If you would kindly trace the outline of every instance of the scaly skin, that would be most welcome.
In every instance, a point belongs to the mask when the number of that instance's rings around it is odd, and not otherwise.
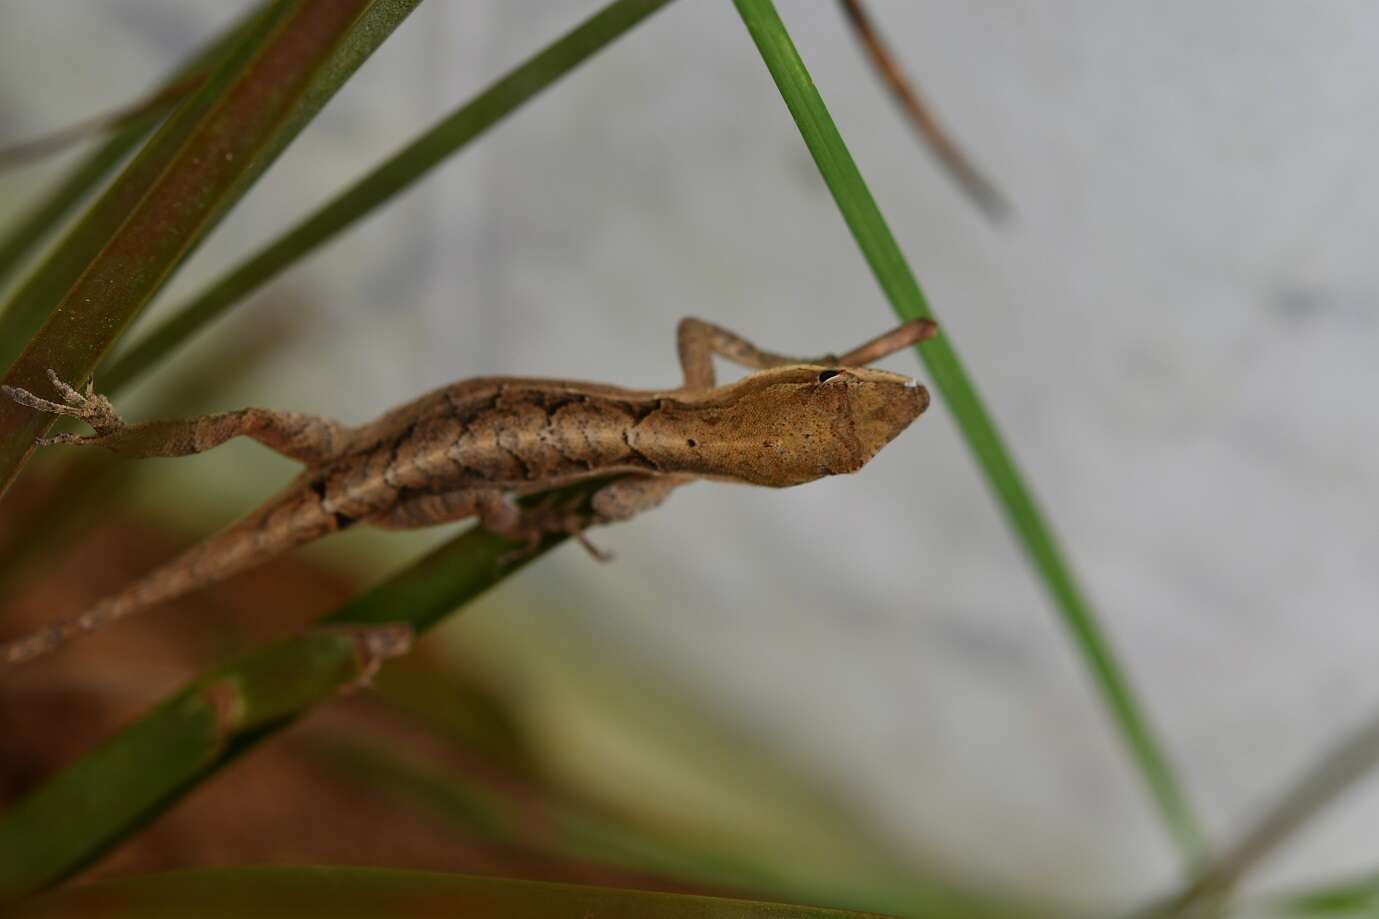
[[[804,362],[761,351],[734,334],[697,320],[685,320],[679,329],[679,352],[687,384],[672,391],[643,391],[562,380],[483,378],[456,383],[418,398],[357,429],[299,413],[246,409],[187,420],[125,425],[107,400],[88,389],[81,393],[52,376],[61,404],[9,387],[7,395],[36,410],[82,418],[97,431],[91,436],[61,435],[44,442],[100,446],[131,456],[176,456],[202,452],[236,436],[248,436],[307,465],[286,489],[241,520],[86,611],[0,648],[0,661],[11,666],[52,651],[70,638],[246,570],[290,549],[359,523],[400,530],[475,517],[493,531],[535,544],[547,531],[566,531],[582,538],[586,526],[628,518],[660,503],[674,487],[700,477],[780,488],[859,469],[928,407],[928,392],[908,377],[858,366],[936,334],[935,325],[923,319],[907,324],[841,357]],[[619,477],[594,494],[591,513],[577,514],[570,509],[523,512],[514,499],[589,478]],[[711,357],[716,353],[758,370],[731,384],[715,387]]]

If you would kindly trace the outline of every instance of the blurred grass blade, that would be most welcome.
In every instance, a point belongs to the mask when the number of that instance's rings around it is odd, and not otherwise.
[[[77,163],[58,185],[0,236],[0,284],[16,270],[23,261],[100,182],[118,164],[145,138],[167,113],[167,109],[155,107],[119,126],[107,140]],[[243,40],[261,11],[256,11],[238,21],[172,74],[153,98],[158,98],[193,79],[202,78],[237,44]],[[41,323],[43,314],[38,312],[36,321],[9,325],[13,320],[0,320],[0,338],[9,333],[16,336],[11,350],[0,342],[0,368],[6,367],[18,351],[19,346]],[[18,308],[17,303],[41,303],[43,298],[36,296],[25,300],[12,301],[5,313]]]
[[[1313,888],[1305,891],[1271,899],[1273,908],[1266,912],[1270,915],[1305,916],[1379,916],[1379,874],[1370,874],[1364,876]]]
[[[1032,919],[1043,916],[1066,915],[1030,901],[1004,902],[989,889],[967,891],[939,880],[922,877],[912,863],[891,865],[874,845],[839,839],[835,854],[855,851],[863,870],[826,859],[822,862],[762,841],[752,847],[734,825],[731,843],[721,835],[698,833],[682,825],[637,818],[624,801],[613,812],[541,780],[531,781],[503,772],[495,776],[488,761],[469,769],[401,752],[365,735],[352,740],[324,739],[311,745],[331,766],[358,781],[360,787],[455,826],[469,838],[477,838],[573,868],[597,866],[598,876],[613,879],[622,871],[643,885],[647,876],[668,879],[698,891],[946,919]],[[409,661],[389,668],[394,673]]]
[[[945,332],[918,347],[925,364],[1063,618],[1087,664],[1104,699],[1184,856],[1195,865],[1206,851],[1203,836],[1107,642],[1055,540]],[[770,0],[733,0],[861,250],[893,308],[903,318],[935,317],[916,281]]]
[[[999,222],[1009,216],[1011,209],[1005,195],[974,166],[971,160],[947,133],[905,75],[894,55],[887,46],[861,0],[840,0],[842,9],[873,68],[890,89],[894,98],[926,146],[972,203],[991,221]]]
[[[421,0],[282,0],[271,5],[227,58],[177,110],[17,296],[21,299],[0,317],[0,366],[8,362],[12,350],[29,338],[34,317],[47,318],[5,375],[4,383],[43,393],[51,390],[44,374],[51,367],[66,381],[84,382],[125,328],[218,221],[353,72]],[[38,437],[49,428],[52,419],[5,399],[0,400],[0,494],[13,482]]]
[[[103,390],[110,394],[136,379],[183,342],[292,265],[393,198],[529,100],[667,4],[670,0],[616,0],[512,71],[374,169],[361,180],[180,307],[152,333],[144,337],[100,375]]]
[[[336,741],[319,743],[315,748],[331,765],[356,779],[363,788],[384,792],[401,803],[460,827],[468,834],[545,856],[651,874],[715,891],[765,892],[787,886],[781,878],[712,850],[697,851],[690,846],[660,838],[632,826],[622,824],[597,811],[565,801],[536,784],[515,789],[512,776],[504,776],[503,782],[485,781],[482,769],[471,775],[412,761],[376,744]]]
[[[0,896],[26,894],[64,879],[134,831],[249,746],[289,723],[293,718],[357,678],[362,670],[357,638],[374,626],[389,630],[403,623],[419,634],[514,571],[564,540],[563,534],[547,537],[536,554],[521,559],[512,554],[521,544],[474,526],[376,587],[352,599],[324,621],[327,627],[237,657],[164,702],[0,813]],[[591,494],[605,479],[559,492],[563,498]]]
[[[268,919],[305,916],[404,919],[408,917],[521,917],[525,919],[568,919],[573,916],[606,919],[862,919],[873,914],[680,894],[371,868],[293,867],[199,870],[123,878],[70,888],[38,899],[9,906],[12,919],[78,915],[86,917],[237,917],[252,916]]]
[[[1301,826],[1370,774],[1379,762],[1379,717],[1375,717],[1339,743],[1310,768],[1238,842],[1207,865],[1194,881],[1163,908],[1164,914],[1178,914],[1199,903],[1231,895],[1244,876],[1295,834]]]

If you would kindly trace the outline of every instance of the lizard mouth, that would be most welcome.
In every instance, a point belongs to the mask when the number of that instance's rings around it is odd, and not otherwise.
[[[929,403],[928,391],[913,379],[903,378],[894,382],[884,381],[867,382],[851,388],[849,394],[849,415],[853,423],[853,434],[857,443],[858,469],[867,462],[925,411]]]

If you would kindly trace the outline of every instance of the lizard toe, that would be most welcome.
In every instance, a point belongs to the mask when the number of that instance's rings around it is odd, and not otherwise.
[[[54,369],[48,368],[47,375],[52,384],[67,404],[75,408],[81,408],[86,402],[85,397],[73,387],[61,379]]]

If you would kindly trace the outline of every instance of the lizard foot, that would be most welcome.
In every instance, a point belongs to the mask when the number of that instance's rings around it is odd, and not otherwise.
[[[579,513],[569,508],[541,508],[524,511],[521,524],[529,534],[535,534],[532,547],[539,543],[540,537],[548,533],[563,533],[576,540],[596,561],[607,562],[613,559],[613,555],[596,546],[586,535],[586,527],[601,522],[597,517]]]
[[[355,643],[357,672],[354,678],[340,687],[340,691],[346,694],[372,686],[373,681],[385,661],[406,654],[411,648],[416,634],[410,624],[398,622],[373,625],[320,625],[310,628],[308,633],[322,633],[342,635],[352,639]]]
[[[40,445],[93,443],[117,433],[124,428],[124,423],[108,399],[94,392],[93,383],[88,381],[83,393],[60,379],[54,370],[49,369],[48,376],[54,387],[63,399],[62,403],[46,400],[20,387],[0,386],[0,391],[21,405],[46,413],[76,418],[89,424],[96,432],[95,436],[64,434],[40,438],[36,442]]]
[[[589,539],[581,527],[570,528],[569,533],[589,554],[594,560],[605,563],[613,561],[615,556],[611,553],[600,548]]]
[[[526,544],[499,557],[499,565],[506,566],[530,557],[538,550],[544,537],[551,533],[563,533],[574,539],[598,562],[608,562],[613,560],[613,554],[601,549],[588,538],[584,529],[593,521],[574,513],[545,510],[529,510],[524,512],[517,526],[503,533],[511,537],[526,539]]]

